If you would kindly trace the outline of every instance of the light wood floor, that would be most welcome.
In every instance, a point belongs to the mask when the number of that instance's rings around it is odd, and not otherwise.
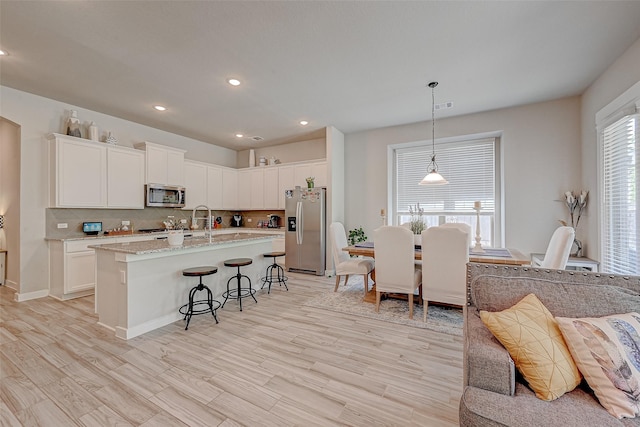
[[[116,339],[111,332],[99,326],[93,311],[93,296],[65,302],[47,298],[19,303],[13,302],[13,291],[0,286],[0,426],[51,426],[232,426],[343,425],[366,426],[458,426],[458,404],[462,389],[462,339],[430,331],[302,306],[306,298],[332,289],[334,280],[290,273],[289,292],[277,287],[268,296],[265,291],[258,292],[258,304],[245,299],[242,314],[233,301],[217,312],[221,323],[217,325],[209,315],[194,316],[187,332],[181,321],[128,341]]]

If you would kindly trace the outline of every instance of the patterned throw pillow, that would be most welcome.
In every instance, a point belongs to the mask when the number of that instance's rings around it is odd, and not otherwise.
[[[529,294],[511,308],[498,312],[480,311],[481,320],[508,351],[516,366],[535,393],[538,398],[548,401],[553,400],[574,389],[581,382],[581,376],[571,356],[556,322],[553,316],[534,294]]]
[[[602,405],[611,414],[618,418],[626,417],[632,418],[640,414],[640,313],[628,313],[597,318],[556,318],[576,364]]]

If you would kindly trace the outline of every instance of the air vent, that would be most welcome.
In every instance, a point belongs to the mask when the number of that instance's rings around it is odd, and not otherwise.
[[[258,136],[254,136],[249,139],[252,139],[253,141],[260,142],[258,141],[262,141],[265,139],[262,137]]]
[[[446,102],[438,104],[435,105],[435,110],[439,110],[451,108],[453,107],[453,102],[451,101],[447,101],[449,102]]]

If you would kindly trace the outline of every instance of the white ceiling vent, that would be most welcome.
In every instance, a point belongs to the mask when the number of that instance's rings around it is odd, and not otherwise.
[[[265,140],[263,139],[265,138],[258,136],[254,136],[250,138],[252,140],[257,142]]]

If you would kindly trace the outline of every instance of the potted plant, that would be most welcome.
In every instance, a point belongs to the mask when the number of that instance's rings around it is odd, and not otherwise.
[[[367,239],[367,237],[364,232],[362,228],[363,227],[360,227],[355,229],[349,230],[348,237],[348,239],[349,245],[353,246],[354,245],[361,242],[365,242]]]
[[[315,178],[313,177],[307,177],[306,180],[308,188],[309,189],[315,188],[314,187],[314,182]]]
[[[420,207],[419,203],[417,203],[414,208],[413,206],[409,206],[409,210],[411,218],[410,221],[410,228],[414,235],[414,245],[421,245],[421,233],[425,230],[426,226],[423,217],[424,209]]]

